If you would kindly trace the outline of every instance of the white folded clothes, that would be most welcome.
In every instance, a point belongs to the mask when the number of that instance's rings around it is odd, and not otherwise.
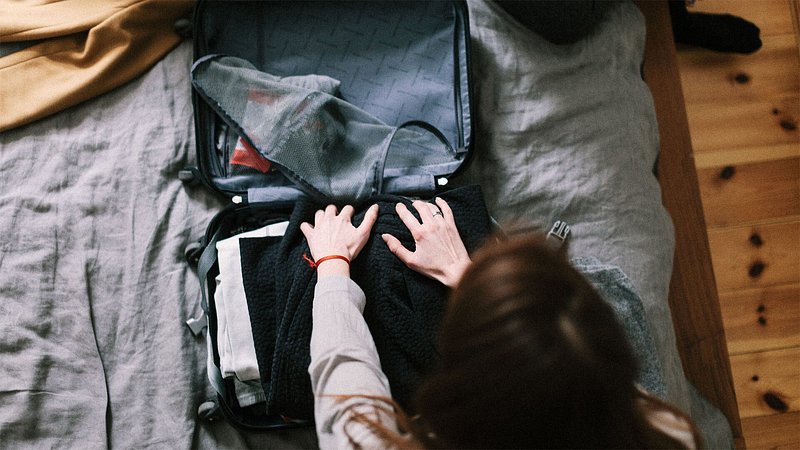
[[[214,296],[217,315],[217,337],[220,367],[223,377],[234,377],[241,381],[259,380],[260,376],[255,351],[251,324],[242,275],[239,239],[272,236],[282,236],[285,232],[288,222],[279,222],[254,230],[239,234],[217,242],[219,274],[216,278],[216,290]]]

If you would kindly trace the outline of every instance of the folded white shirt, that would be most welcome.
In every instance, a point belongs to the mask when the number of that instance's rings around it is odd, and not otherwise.
[[[259,380],[260,376],[256,357],[251,324],[243,283],[239,239],[256,237],[283,236],[289,222],[280,222],[234,236],[217,242],[218,262],[220,272],[216,279],[215,303],[217,315],[217,338],[220,361],[220,367],[223,377],[234,377],[241,381]]]

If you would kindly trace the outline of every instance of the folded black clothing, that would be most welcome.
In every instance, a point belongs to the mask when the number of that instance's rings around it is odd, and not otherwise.
[[[310,363],[310,339],[312,327],[312,308],[316,273],[302,257],[310,252],[299,227],[303,221],[313,222],[314,213],[325,206],[301,199],[295,206],[285,235],[278,239],[253,238],[240,241],[244,284],[250,310],[257,359],[267,400],[267,412],[302,419],[313,419],[313,395],[307,370]],[[408,248],[414,250],[414,240],[394,210],[397,202],[405,202],[416,215],[408,198],[381,194],[357,209],[353,223],[360,224],[368,207],[375,202],[380,206],[379,216],[368,242],[358,257],[352,262],[351,277],[364,290],[367,300],[364,312],[365,320],[370,329],[394,398],[403,408],[411,408],[410,402],[417,386],[438,361],[435,339],[443,314],[448,293],[443,285],[409,269],[390,252],[380,235],[387,232],[395,236]],[[480,188],[476,186],[464,186],[439,195],[450,204],[460,234],[469,252],[475,250],[491,232],[491,224]]]
[[[275,285],[275,271],[272,265],[276,259],[281,237],[264,237],[260,238],[240,238],[240,252],[247,246],[248,252],[247,257],[241,256],[245,290],[248,310],[251,323],[260,325],[256,328],[252,328],[254,341],[262,342],[264,355],[273,353],[276,340],[277,327],[282,306],[276,294]],[[257,354],[259,373],[262,384],[269,383],[271,371],[271,359],[260,359]],[[257,278],[259,283],[251,282]],[[255,254],[259,257],[251,260]]]

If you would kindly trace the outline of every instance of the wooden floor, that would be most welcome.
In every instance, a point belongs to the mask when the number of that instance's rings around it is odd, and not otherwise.
[[[729,54],[679,47],[679,65],[713,263],[743,429],[748,448],[773,448],[800,449],[800,133],[797,128],[800,117],[800,8],[796,0],[700,0],[689,10],[733,14],[754,22],[760,28],[763,47],[752,55]]]

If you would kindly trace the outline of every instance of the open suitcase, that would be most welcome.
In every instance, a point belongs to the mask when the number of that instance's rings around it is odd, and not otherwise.
[[[265,430],[310,424],[314,416],[307,414],[308,398],[297,409],[270,403],[241,408],[233,392],[233,381],[221,376],[214,280],[219,273],[216,243],[225,238],[289,219],[299,201],[362,205],[369,201],[409,201],[410,197],[429,198],[446,190],[449,178],[461,171],[469,159],[472,140],[468,18],[466,1],[396,2],[368,1],[322,2],[200,1],[196,7],[193,26],[195,63],[192,69],[193,97],[198,165],[181,171],[181,179],[186,183],[198,182],[233,201],[212,219],[203,238],[186,249],[187,259],[197,267],[201,285],[203,317],[186,322],[196,335],[206,329],[208,377],[218,396],[199,407],[200,418],[214,419],[222,412],[229,422],[248,429]]]

